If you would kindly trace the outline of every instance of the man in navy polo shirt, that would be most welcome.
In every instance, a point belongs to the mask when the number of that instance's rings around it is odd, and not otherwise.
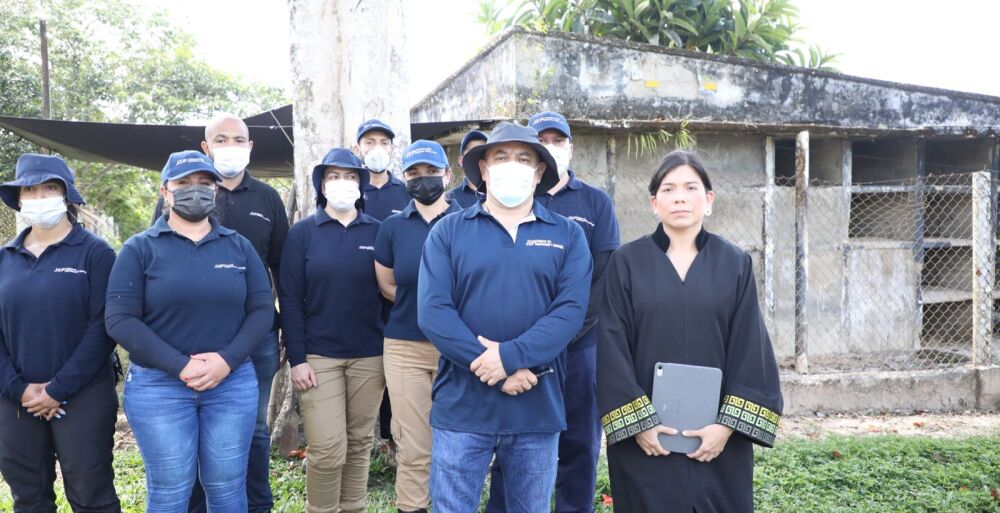
[[[411,200],[404,182],[394,176],[388,170],[393,152],[394,132],[388,124],[374,118],[365,121],[358,127],[354,152],[370,172],[370,182],[363,187],[364,213],[381,222],[389,217],[402,211]],[[379,436],[389,444],[383,448],[391,457],[394,450],[391,431],[391,413],[389,393],[387,388],[379,412]],[[388,323],[392,302],[382,299],[383,322]]]
[[[576,223],[553,213],[532,198],[534,193],[550,190],[558,181],[557,163],[539,142],[535,129],[504,122],[492,131],[486,143],[470,151],[463,162],[466,175],[475,185],[488,184],[486,199],[458,214],[443,218],[431,231],[424,247],[418,281],[418,320],[420,328],[442,355],[439,375],[435,383],[431,416],[434,448],[431,469],[431,495],[435,513],[476,511],[482,486],[494,454],[505,475],[505,500],[512,510],[529,513],[548,512],[556,471],[559,432],[566,428],[563,388],[565,347],[580,333],[586,313],[591,281],[591,260],[585,235]]]
[[[590,306],[583,328],[567,349],[565,398],[567,429],[560,435],[558,471],[555,496],[557,513],[592,512],[601,433],[596,400],[596,330],[598,298],[603,288],[602,275],[612,253],[620,246],[619,227],[611,199],[605,192],[578,179],[569,164],[573,151],[570,127],[562,115],[554,112],[542,112],[531,117],[528,124],[539,132],[539,142],[549,150],[558,166],[559,181],[550,189],[536,197],[536,201],[553,211],[575,222],[583,229],[593,261],[593,271]],[[491,493],[491,500],[487,508],[488,513],[508,512],[499,493]],[[504,477],[502,467],[494,466],[490,488],[495,491],[503,489]]]
[[[400,212],[409,202],[411,198],[406,191],[405,183],[387,171],[390,165],[393,149],[394,132],[387,124],[377,119],[369,119],[359,126],[357,132],[357,143],[353,149],[355,153],[371,173],[371,179],[363,192],[365,204],[365,213],[380,222],[392,215]]]
[[[469,182],[468,177],[463,177],[460,183],[455,187],[447,192],[448,199],[455,201],[463,208],[467,208],[481,200],[485,195],[480,192]],[[462,168],[465,154],[474,148],[485,143],[487,139],[487,134],[479,130],[472,130],[465,135],[460,143],[458,163]]]
[[[280,258],[289,229],[289,224],[284,205],[278,193],[269,185],[253,177],[247,169],[253,144],[246,124],[236,115],[222,113],[210,120],[205,129],[205,139],[201,144],[203,151],[209,156],[222,179],[216,198],[216,211],[221,224],[247,238],[261,259],[269,276],[275,284],[279,274]],[[269,483],[270,437],[267,422],[267,412],[272,382],[279,365],[278,320],[276,311],[274,327],[250,355],[258,381],[258,411],[248,464],[247,485],[249,513],[269,512],[273,506],[273,497]],[[201,513],[206,511],[204,491],[197,481],[190,500],[190,513]],[[164,201],[161,197],[154,213],[153,223],[162,215]]]

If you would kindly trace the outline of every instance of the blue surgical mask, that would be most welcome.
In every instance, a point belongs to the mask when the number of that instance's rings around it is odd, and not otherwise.
[[[489,182],[487,188],[488,193],[493,195],[499,202],[508,208],[513,208],[522,204],[530,198],[535,188],[535,168],[518,162],[506,162],[501,164],[494,165],[489,167]]]

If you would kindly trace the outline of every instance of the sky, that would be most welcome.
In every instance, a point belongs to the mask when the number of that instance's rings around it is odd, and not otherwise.
[[[996,55],[1000,0],[828,0],[792,0],[798,8],[803,29],[798,35],[803,40],[841,55],[834,66],[844,73],[872,78],[1000,96],[1000,66],[991,58]],[[149,0],[195,34],[199,54],[213,66],[247,79],[286,89],[290,86],[287,0]],[[411,83],[404,85],[411,104],[416,102],[475,55],[489,41],[481,25],[475,22],[478,0],[403,0],[406,15]],[[242,39],[244,52],[231,52],[233,38]]]

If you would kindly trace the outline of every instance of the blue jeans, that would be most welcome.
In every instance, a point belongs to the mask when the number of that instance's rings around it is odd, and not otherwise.
[[[279,362],[278,332],[271,332],[250,355],[258,382],[258,392],[257,415],[249,454],[247,474],[248,513],[270,513],[273,506],[273,497],[269,483],[270,445],[270,433],[267,423],[268,407],[273,378],[277,371]],[[203,513],[207,512],[204,492],[200,480],[196,479],[189,504],[188,513]]]
[[[601,430],[596,399],[596,345],[587,345],[580,347],[570,346],[566,353],[566,373],[564,396],[566,412],[567,430],[560,433],[558,467],[555,489],[555,513],[593,513],[597,468],[600,446]],[[506,507],[503,495],[498,492],[503,489],[505,476],[500,466],[494,465],[491,472],[490,500],[485,513],[503,513],[511,510]]]
[[[548,513],[556,475],[559,433],[535,433],[500,435],[487,435],[458,432],[434,428],[430,488],[434,513],[466,513],[478,510],[481,492],[492,458],[496,456],[496,465],[503,467],[505,500],[508,510],[519,513]]]
[[[278,369],[279,357],[278,336],[277,332],[272,332],[251,355],[251,358],[258,383],[258,392],[257,413],[249,456],[247,476],[247,489],[249,513],[269,513],[273,505],[273,497],[269,483],[270,469],[270,432],[267,424],[268,408],[273,379]]]
[[[124,393],[125,411],[144,461],[147,490],[147,513],[186,513],[191,492],[196,476],[200,476],[207,499],[208,511],[215,513],[243,513],[247,511],[246,474],[248,455],[257,409],[257,383],[252,364],[248,361],[240,366],[213,389],[202,392],[191,390],[177,377],[159,369],[142,367],[132,363],[127,374]]]

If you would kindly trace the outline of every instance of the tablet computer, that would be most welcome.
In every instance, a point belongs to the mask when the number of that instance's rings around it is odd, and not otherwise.
[[[677,435],[659,434],[660,443],[667,451],[685,454],[695,452],[701,444],[700,437],[684,437],[680,433],[686,430],[700,429],[716,422],[720,404],[722,373],[718,368],[669,363],[656,363],[654,370],[653,391],[652,402],[662,424],[679,430]]]

